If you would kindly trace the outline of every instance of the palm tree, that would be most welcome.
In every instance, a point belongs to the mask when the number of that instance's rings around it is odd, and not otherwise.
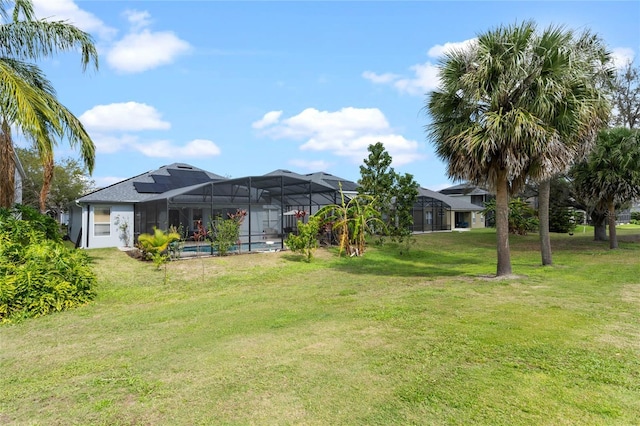
[[[623,205],[640,196],[640,132],[626,128],[620,127],[606,130],[600,132],[594,149],[586,160],[577,164],[572,168],[571,175],[574,181],[574,186],[583,197],[590,200],[594,204],[593,208],[603,211],[607,211],[609,230],[609,247],[615,250],[618,246],[616,231],[616,206]]]
[[[466,180],[478,185],[486,185],[496,193],[497,276],[508,275],[512,272],[510,257],[508,224],[510,195],[519,191],[528,178],[543,180],[567,167],[598,123],[605,102],[598,96],[598,102],[585,103],[585,99],[592,100],[596,93],[592,83],[586,80],[596,72],[588,73],[586,63],[573,69],[575,60],[596,57],[596,50],[602,46],[598,39],[586,33],[575,40],[573,32],[552,26],[537,35],[535,23],[528,21],[519,25],[498,27],[479,36],[476,43],[469,48],[451,52],[441,61],[439,73],[440,86],[428,96],[426,107],[433,120],[426,128],[436,148],[436,154],[448,163],[447,174],[456,180]],[[606,61],[604,50],[598,50],[598,54]],[[585,52],[590,42],[594,51]]]
[[[80,51],[83,71],[91,64],[97,69],[98,65],[97,52],[90,35],[63,21],[36,20],[31,0],[0,1],[0,15],[6,23],[0,24],[0,99],[0,206],[7,207],[13,205],[15,165],[13,161],[14,149],[10,130],[14,126],[32,141],[40,154],[45,171],[40,199],[42,210],[53,176],[53,150],[59,139],[67,138],[72,147],[79,146],[82,159],[90,173],[93,169],[95,156],[94,144],[79,120],[57,100],[55,90],[38,67],[27,61],[33,61],[65,51]],[[7,11],[12,4],[14,8],[10,17]]]

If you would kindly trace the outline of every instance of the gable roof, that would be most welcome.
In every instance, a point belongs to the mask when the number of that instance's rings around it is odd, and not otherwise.
[[[491,193],[480,187],[467,182],[445,188],[439,191],[440,193],[448,195],[486,195]]]
[[[155,197],[159,194],[190,186],[216,181],[226,180],[225,177],[212,173],[184,163],[175,163],[156,169],[97,190],[85,195],[76,201],[84,203],[94,202],[123,203],[134,203]]]
[[[453,211],[460,211],[475,212],[483,210],[483,207],[475,205],[464,200],[458,197],[452,197],[448,195],[426,189],[427,188],[418,188],[418,198],[422,197],[431,198],[442,202],[449,206]]]

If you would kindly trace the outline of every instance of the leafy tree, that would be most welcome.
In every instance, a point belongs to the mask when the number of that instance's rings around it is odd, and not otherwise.
[[[43,165],[44,175],[40,200],[41,210],[45,210],[47,197],[55,169],[53,150],[59,139],[66,138],[71,146],[79,148],[81,157],[89,171],[93,170],[95,155],[95,147],[80,121],[63,105],[58,101],[54,88],[39,68],[30,62],[68,51],[80,51],[83,70],[90,64],[98,67],[97,51],[89,34],[64,21],[50,21],[36,19],[31,0],[0,1],[0,16],[4,22],[0,26],[0,91],[5,95],[0,102],[0,206],[7,207],[13,204],[15,188],[14,176],[15,172],[14,149],[11,133],[12,126],[17,127],[36,147]],[[10,17],[8,11],[12,5],[13,9]]]
[[[635,129],[640,125],[640,67],[633,67],[633,63],[629,62],[626,67],[619,71],[614,81],[612,93],[612,99],[614,110],[612,123],[615,125]]]
[[[575,187],[583,194],[585,199],[590,200],[598,210],[607,211],[609,230],[609,245],[611,249],[617,248],[618,244],[616,232],[616,205],[622,205],[640,196],[640,132],[622,127],[600,131],[596,145],[586,160],[574,166],[571,172]]]
[[[391,235],[401,241],[405,238],[410,235],[413,222],[413,208],[416,202],[418,194],[418,183],[414,180],[413,175],[406,173],[403,175],[396,175],[393,193],[394,193],[394,212],[397,221],[390,231]]]
[[[410,233],[410,227],[413,223],[412,210],[418,195],[418,185],[411,174],[399,175],[391,166],[392,158],[380,141],[368,146],[369,155],[364,161],[364,165],[360,166],[361,177],[358,181],[358,194],[370,196],[375,202],[385,225],[384,229],[394,237],[401,239]],[[377,233],[384,228],[378,227]]]
[[[512,272],[509,244],[509,197],[520,190],[528,178],[543,181],[566,168],[595,132],[607,107],[596,87],[594,61],[607,62],[601,41],[587,32],[577,37],[570,31],[550,26],[539,35],[531,21],[512,26],[503,26],[479,35],[476,43],[469,48],[452,52],[445,57],[439,71],[440,86],[428,96],[426,107],[433,120],[427,128],[439,157],[447,162],[449,177],[488,187],[496,192],[497,276],[508,275]],[[543,259],[543,263],[550,263],[550,259]]]
[[[361,177],[358,181],[358,193],[364,195],[369,195],[377,202],[381,215],[386,221],[387,225],[391,222],[392,218],[391,209],[391,203],[396,176],[395,170],[391,167],[392,158],[381,142],[377,142],[368,146],[369,155],[364,161],[364,165],[360,165],[360,171]]]
[[[69,204],[91,190],[95,183],[86,177],[86,170],[77,160],[70,158],[65,158],[56,162],[54,168],[55,172],[45,206],[45,210],[55,212],[58,216],[67,210]],[[22,182],[23,204],[40,209],[40,195],[44,174],[43,167],[38,152],[33,148],[15,148],[27,176]]]

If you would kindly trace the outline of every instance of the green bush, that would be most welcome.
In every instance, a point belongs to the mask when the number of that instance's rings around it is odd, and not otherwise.
[[[211,244],[213,249],[217,251],[218,255],[222,256],[226,256],[233,245],[239,241],[240,235],[240,223],[233,218],[225,219],[219,217],[215,220],[211,221],[210,226],[210,231],[213,239]]]
[[[572,210],[568,208],[564,207],[555,207],[549,209],[549,231],[557,233],[571,233],[575,230],[576,224],[576,219]]]
[[[509,200],[509,232],[518,235],[527,235],[528,232],[532,232],[538,230],[539,222],[534,211],[526,202],[519,198]],[[482,212],[485,217],[495,217],[496,205],[496,200],[493,199],[485,203],[485,208]],[[492,225],[495,226],[495,220]]]
[[[89,264],[89,259],[84,252],[68,248],[61,242],[55,221],[28,208],[20,207],[13,210],[0,209],[0,322],[9,322],[16,319],[40,316],[53,312],[65,310],[88,302],[94,298],[96,278]]]
[[[320,229],[320,218],[316,216],[311,216],[305,225],[300,219],[297,226],[298,230],[298,235],[292,234],[294,233],[288,235],[284,243],[291,251],[300,253],[306,256],[307,262],[310,262],[314,251],[318,246],[318,236]]]
[[[138,238],[138,248],[142,251],[142,255],[145,260],[152,260],[158,270],[159,268],[168,261],[169,257],[168,251],[170,244],[180,240],[180,235],[176,232],[165,232],[155,227],[153,234],[142,233]]]

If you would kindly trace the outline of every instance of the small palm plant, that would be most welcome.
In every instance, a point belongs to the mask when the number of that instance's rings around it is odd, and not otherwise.
[[[176,232],[165,232],[158,228],[154,227],[154,234],[142,234],[138,237],[139,245],[144,257],[153,261],[157,269],[158,269],[169,260],[168,250],[169,246],[172,242],[180,240],[180,235]]]

